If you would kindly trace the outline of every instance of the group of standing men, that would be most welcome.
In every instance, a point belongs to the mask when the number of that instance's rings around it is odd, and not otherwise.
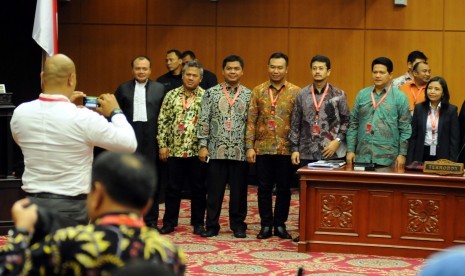
[[[122,85],[116,93],[116,97],[135,129],[138,140],[147,139],[153,143],[156,134],[158,144],[150,152],[154,164],[167,164],[168,180],[166,191],[166,209],[160,233],[167,234],[175,231],[178,221],[182,190],[185,182],[189,183],[192,197],[191,208],[191,223],[194,233],[203,237],[216,236],[220,229],[219,220],[226,184],[230,187],[229,223],[235,238],[246,238],[247,186],[248,163],[255,163],[258,183],[258,201],[261,229],[256,238],[265,239],[274,235],[284,239],[292,238],[286,229],[291,194],[290,187],[295,178],[295,168],[320,159],[345,159],[349,161],[372,162],[382,166],[404,165],[407,148],[407,141],[411,133],[409,107],[407,97],[391,84],[393,66],[390,60],[382,57],[373,60],[372,67],[374,85],[359,91],[351,116],[344,91],[327,82],[331,72],[330,58],[320,55],[314,56],[310,63],[314,82],[302,89],[286,80],[288,71],[288,57],[282,53],[273,53],[268,60],[268,80],[251,90],[240,84],[245,64],[240,56],[232,55],[225,58],[222,65],[224,81],[219,84],[199,63],[192,52],[188,50],[183,56],[178,50],[169,50],[166,56],[166,65],[169,72],[156,79],[164,85],[148,79],[150,75],[150,60],[146,57],[138,57],[132,63],[135,80]],[[157,229],[158,210],[151,209],[145,220]],[[146,100],[153,98],[153,107],[137,98],[138,87],[146,88]],[[139,127],[134,118],[139,113],[147,114],[150,118],[142,118],[148,125]],[[273,211],[272,205],[273,188],[276,184],[276,203]],[[154,108],[158,116],[149,115],[149,109]],[[121,92],[124,85],[130,87],[125,95]],[[157,214],[149,221],[151,214]],[[160,161],[153,160],[158,155]],[[153,125],[157,131],[148,126]],[[124,108],[126,102],[129,108]]]

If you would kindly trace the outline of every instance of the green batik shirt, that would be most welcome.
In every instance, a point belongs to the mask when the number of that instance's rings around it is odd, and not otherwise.
[[[157,137],[160,148],[169,148],[169,157],[177,157],[186,158],[198,155],[198,142],[196,126],[200,116],[202,98],[205,92],[200,86],[195,89],[192,94],[193,98],[189,97],[185,94],[184,85],[168,92],[164,99],[158,119],[158,133]],[[186,99],[183,104],[183,94]]]
[[[409,103],[405,94],[396,88],[392,88],[386,98],[375,110],[372,101],[372,94],[374,95],[375,103],[379,103],[382,98],[386,93],[386,89],[379,95],[373,91],[375,87],[371,86],[360,91],[357,95],[350,119],[350,123],[346,138],[347,142],[348,152],[355,152],[355,162],[370,162],[386,166],[392,165],[395,161],[398,155],[407,155],[408,141],[411,135],[411,116],[409,110]],[[369,123],[371,126],[371,131],[367,130]]]

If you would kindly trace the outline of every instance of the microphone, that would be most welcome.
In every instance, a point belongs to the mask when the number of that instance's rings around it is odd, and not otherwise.
[[[458,162],[458,159],[460,156],[465,147],[465,143],[464,143],[458,154],[454,160],[457,160]]]

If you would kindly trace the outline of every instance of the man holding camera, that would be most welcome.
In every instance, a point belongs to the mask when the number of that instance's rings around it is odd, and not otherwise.
[[[43,92],[37,100],[21,104],[15,110],[10,124],[13,137],[15,141],[20,147],[24,156],[25,169],[22,179],[23,184],[22,188],[31,202],[40,206],[56,210],[69,219],[69,225],[88,223],[85,201],[90,188],[91,169],[93,158],[93,147],[98,146],[112,151],[129,152],[134,152],[137,146],[137,142],[132,128],[126,119],[113,95],[109,94],[102,94],[97,101],[99,105],[94,111],[86,108],[78,108],[72,101],[85,96],[83,92],[75,92],[76,82],[76,72],[74,62],[69,58],[61,53],[47,59],[41,76]]]

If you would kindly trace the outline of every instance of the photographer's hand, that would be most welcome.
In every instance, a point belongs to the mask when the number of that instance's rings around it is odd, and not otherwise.
[[[38,220],[37,205],[31,204],[30,199],[26,198],[18,201],[13,205],[12,210],[12,217],[16,228],[27,230],[31,235],[34,231],[34,226]]]
[[[118,103],[114,95],[114,94],[105,93],[105,94],[100,95],[98,100],[97,101],[100,106],[96,108],[96,111],[102,115],[108,118],[110,117],[111,113],[114,109],[118,109],[120,108]]]

